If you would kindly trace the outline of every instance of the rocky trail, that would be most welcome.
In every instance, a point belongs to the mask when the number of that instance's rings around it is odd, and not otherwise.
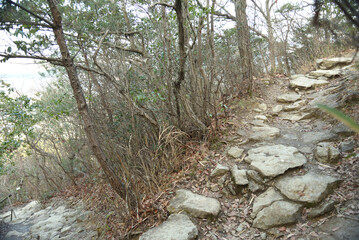
[[[229,122],[233,129],[221,139],[226,146],[199,162],[197,174],[209,175],[206,177],[189,177],[187,182],[178,182],[177,186],[184,187],[177,190],[167,209],[171,214],[166,222],[149,230],[140,236],[139,240],[162,239],[289,239],[359,239],[359,223],[358,160],[359,154],[354,152],[357,146],[357,136],[348,128],[322,113],[317,107],[317,102],[333,107],[340,108],[349,104],[358,104],[358,94],[355,90],[359,73],[347,71],[351,58],[335,58],[317,61],[319,69],[306,75],[296,75],[287,80],[279,79],[264,86],[264,97],[258,101],[252,112],[239,113]],[[209,171],[200,166],[213,166]],[[353,158],[345,158],[349,153],[354,154]]]
[[[282,78],[262,81],[261,86],[263,94],[252,106],[233,105],[234,115],[227,122],[227,133],[221,137],[219,147],[207,154],[187,176],[172,182],[177,191],[170,193],[171,199],[167,207],[170,214],[167,220],[143,233],[139,231],[136,239],[144,240],[235,239],[351,239],[359,239],[359,168],[358,137],[349,129],[320,111],[316,104],[321,103],[338,108],[345,107],[358,108],[359,97],[357,93],[359,73],[350,70],[350,58],[336,58],[316,61],[319,69],[306,75],[296,75],[288,79]],[[87,211],[81,202],[72,206],[55,203],[43,207],[37,202],[31,202],[25,206],[14,209],[17,217],[11,223],[7,217],[8,212],[1,214],[0,219],[5,219],[6,228],[2,233],[0,228],[0,239],[98,239],[96,231],[92,229],[88,218],[91,212]]]
[[[0,239],[13,240],[20,240],[24,239],[28,240],[37,239],[49,239],[97,239],[97,233],[94,229],[93,231],[91,222],[89,221],[91,212],[86,210],[85,206],[81,201],[73,205],[67,205],[60,199],[54,199],[45,207],[35,200],[23,206],[14,208],[15,215],[12,221],[10,221],[9,210],[2,214],[0,214],[0,219],[4,220],[0,227]]]

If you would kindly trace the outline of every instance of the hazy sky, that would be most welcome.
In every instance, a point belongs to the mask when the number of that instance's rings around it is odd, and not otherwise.
[[[29,59],[11,59],[5,63],[0,63],[0,78],[6,82],[11,84],[19,93],[24,94],[31,95],[35,94],[39,90],[41,90],[42,86],[46,86],[49,81],[49,79],[40,76],[38,72],[46,72],[44,67],[42,65],[34,63],[34,61]]]

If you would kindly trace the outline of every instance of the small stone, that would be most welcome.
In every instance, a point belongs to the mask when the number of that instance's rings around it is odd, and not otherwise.
[[[260,236],[262,240],[266,240],[267,239],[267,235],[264,231],[264,233],[261,233]]]
[[[267,105],[264,103],[262,103],[258,105],[258,108],[262,111],[266,111],[267,109]]]
[[[340,156],[340,154],[339,150],[330,143],[328,142],[322,142],[317,145],[316,153],[315,154],[316,158],[319,162],[326,163],[333,163],[337,161],[335,160],[338,160]]]
[[[241,225],[240,223],[236,229],[236,231],[240,233],[241,232],[246,228],[245,224],[243,223],[241,223]]]
[[[254,118],[254,119],[259,120],[267,121],[268,120],[266,116],[264,115],[256,115]]]
[[[228,151],[228,155],[234,158],[238,158],[241,157],[244,151],[243,149],[236,147],[231,147]]]
[[[248,178],[252,179],[256,182],[260,184],[263,184],[267,181],[263,179],[257,171],[253,170],[247,170],[247,174]]]
[[[256,120],[251,121],[250,124],[254,126],[261,127],[268,127],[268,125],[263,122],[265,121],[261,120],[256,119]]]
[[[283,110],[283,106],[281,105],[277,105],[272,108],[272,112],[273,114],[277,114]]]
[[[324,202],[318,206],[314,208],[312,208],[308,214],[309,219],[310,218],[314,218],[325,214],[333,210],[336,203],[338,202],[331,200],[327,202]]]
[[[220,165],[222,164],[217,164],[215,168],[211,173],[210,176],[213,177],[221,176],[225,174],[229,171],[229,168],[226,166]]]
[[[286,93],[288,94],[284,94],[277,97],[277,101],[280,102],[288,103],[289,102],[295,102],[301,98],[301,95],[300,95],[296,93]]]
[[[231,169],[232,176],[236,185],[240,185],[241,186],[246,185],[248,184],[247,173],[246,175],[246,170],[244,169],[239,170],[237,167],[238,166],[233,166]]]

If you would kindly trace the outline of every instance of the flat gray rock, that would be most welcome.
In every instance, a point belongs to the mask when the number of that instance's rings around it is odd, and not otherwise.
[[[270,187],[263,193],[257,197],[254,201],[253,205],[252,212],[251,216],[254,217],[256,216],[258,212],[262,210],[264,208],[270,206],[273,202],[281,200],[285,199],[284,198],[281,194],[272,187]]]
[[[257,215],[253,222],[253,226],[257,228],[263,229],[265,230],[273,227],[280,226],[284,224],[288,224],[293,223],[299,218],[302,207],[300,204],[293,203],[285,201],[276,201],[268,207],[261,210]]]
[[[175,198],[171,200],[169,205],[166,209],[171,213],[176,213],[184,211],[189,215],[194,217],[205,218],[211,218],[215,217],[219,214],[220,210],[220,204],[218,200],[213,198],[203,196],[184,189],[176,190],[176,194]]]
[[[189,240],[196,239],[198,235],[198,231],[196,226],[192,222],[187,215],[181,214],[174,214],[169,216],[167,220],[157,227],[153,228],[142,234],[139,240]]]
[[[239,186],[247,185],[248,183],[247,174],[247,170],[243,169],[238,169],[237,166],[233,166],[231,169],[232,176],[236,185],[241,185]]]
[[[286,93],[288,94],[283,94],[277,97],[277,101],[279,102],[288,103],[298,101],[301,97],[301,95],[294,93]]]
[[[306,158],[297,148],[289,146],[279,145],[272,146],[264,146],[252,149],[248,151],[248,155],[245,159],[246,162],[250,163],[250,166],[261,173],[263,175],[267,177],[274,177],[282,174],[289,169],[294,168],[301,166],[307,162]]]
[[[286,111],[291,111],[298,110],[304,106],[306,102],[304,101],[299,101],[295,102],[292,104],[285,106],[284,106],[283,110]]]
[[[294,122],[302,120],[311,118],[313,115],[313,113],[307,112],[283,112],[279,114],[279,118],[283,119],[284,120],[288,120]]]
[[[238,158],[241,157],[242,153],[243,155],[244,150],[238,147],[232,147],[228,150],[227,154],[232,157],[234,158]]]
[[[340,70],[315,70],[317,71],[313,71],[309,73],[310,76],[317,77],[322,77],[322,76],[330,78],[333,77],[340,76],[341,73]]]
[[[340,183],[340,179],[331,176],[318,174],[316,173],[310,172],[302,176],[295,176],[293,177],[289,176],[281,178],[275,185],[286,197],[294,201],[302,202],[311,204],[320,202],[322,200]]]
[[[338,66],[343,66],[351,64],[352,58],[338,57],[335,58],[323,59],[318,59],[316,62],[317,65],[320,69],[325,70],[331,69]]]
[[[263,126],[259,127],[253,127],[252,130],[253,133],[249,136],[249,140],[256,141],[260,141],[271,140],[279,136],[280,135],[280,131],[278,128],[267,126]]]
[[[301,77],[294,79],[290,81],[290,85],[292,88],[307,89],[328,84],[329,82],[325,80],[318,80],[312,79],[305,77]]]
[[[303,141],[306,143],[311,143],[315,144],[320,142],[329,141],[333,141],[339,138],[338,137],[336,134],[332,133],[329,131],[323,131],[321,132],[310,132],[304,133],[303,137]]]

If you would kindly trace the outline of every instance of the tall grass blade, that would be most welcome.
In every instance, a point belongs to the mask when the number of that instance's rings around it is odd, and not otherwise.
[[[328,107],[328,106],[320,104],[317,104],[318,107],[322,110],[326,112],[335,118],[340,121],[347,126],[356,132],[359,133],[359,125],[351,118],[346,115],[340,111],[336,109]]]

